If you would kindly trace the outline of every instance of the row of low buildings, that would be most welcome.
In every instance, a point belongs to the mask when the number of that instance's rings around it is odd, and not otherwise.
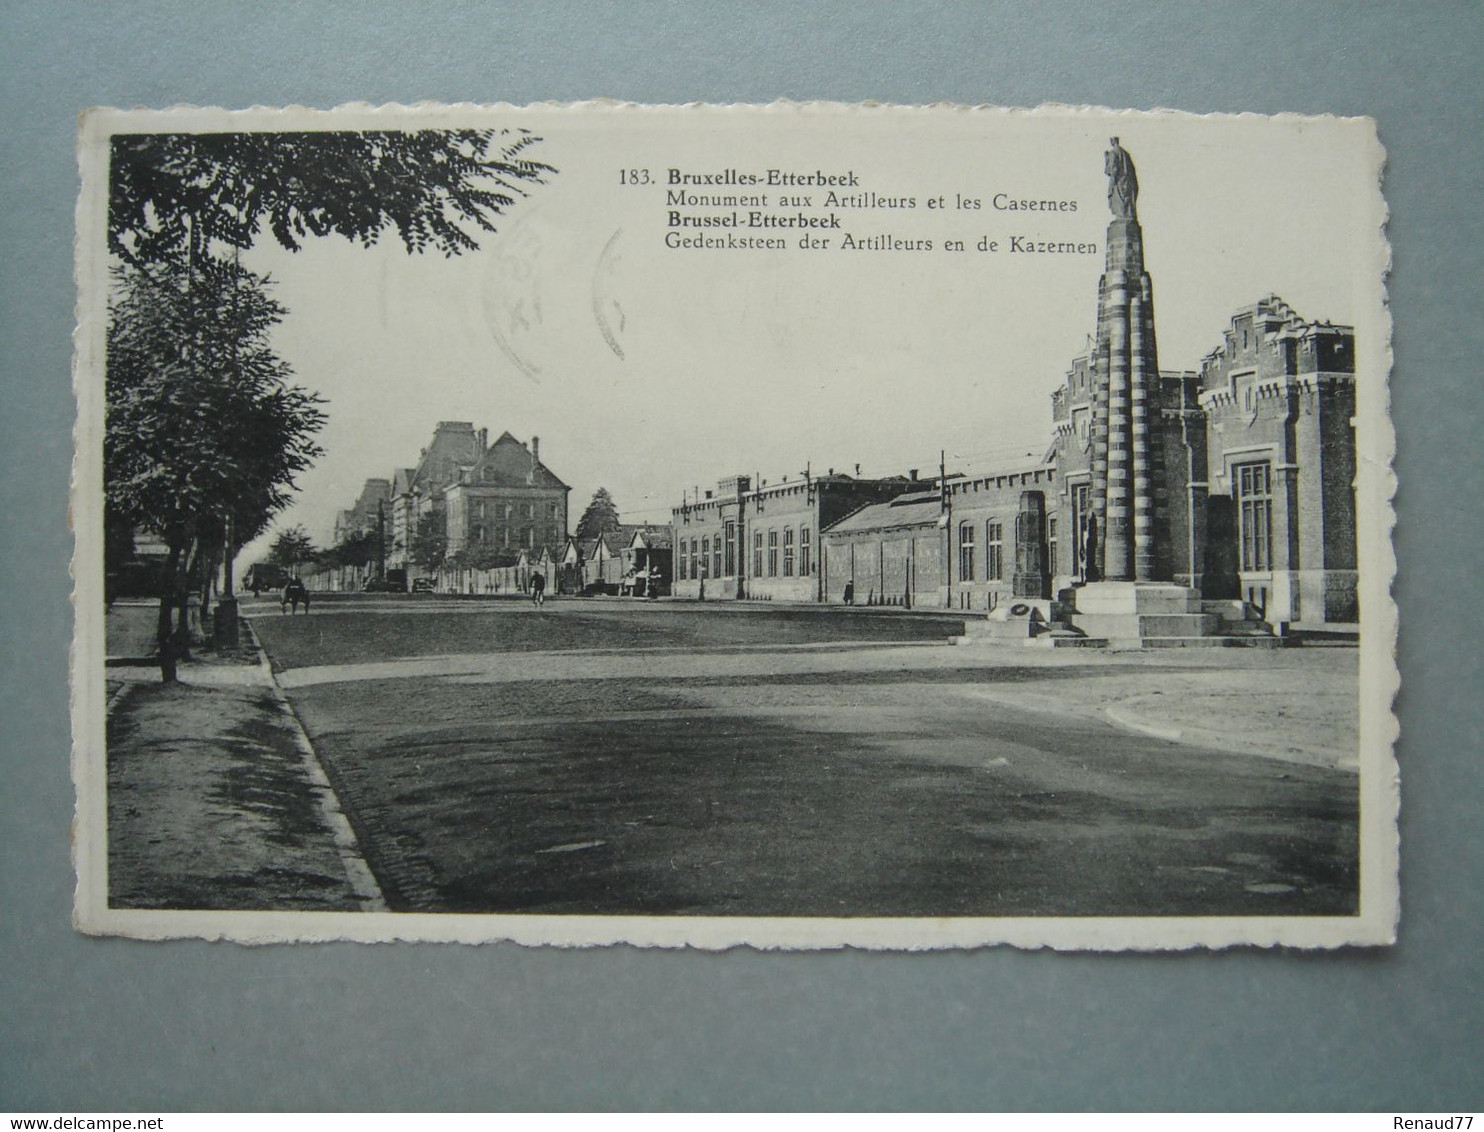
[[[1138,184],[1132,158],[1114,137],[1104,155],[1110,213],[1094,335],[1051,395],[1051,435],[1042,458],[919,481],[915,475],[871,480],[834,475],[773,483],[736,475],[673,510],[676,593],[694,597],[862,602],[994,611],[988,635],[1026,638],[1026,628],[1039,623],[1052,638],[1177,643],[1255,639],[1250,626],[1358,621],[1355,479],[1356,339],[1352,328],[1307,320],[1274,294],[1236,312],[1197,370],[1160,370],[1152,288],[1137,211]]]
[[[1092,507],[1095,388],[1093,358],[1077,357],[1051,398],[1052,434],[1044,456],[996,468],[920,479],[915,472],[875,480],[836,474],[769,482],[735,475],[673,509],[674,593],[691,598],[848,602],[988,611],[1015,595],[1047,596],[1096,578],[1096,521]],[[1159,371],[1158,404],[1148,407],[1157,476],[1153,489],[1154,573],[1214,599],[1242,598],[1270,622],[1354,622],[1357,613],[1354,478],[1354,333],[1347,327],[1307,321],[1274,295],[1236,312],[1218,345],[1190,372]]]
[[[1110,213],[1095,335],[1051,394],[1051,433],[1042,455],[994,468],[870,478],[833,472],[777,480],[734,474],[674,506],[669,527],[627,528],[586,544],[567,537],[567,486],[542,464],[536,439],[525,445],[506,432],[493,445],[468,422],[443,422],[416,466],[368,483],[344,524],[364,530],[374,503],[389,570],[407,577],[421,561],[427,530],[446,543],[439,587],[472,593],[524,587],[537,571],[553,590],[618,589],[699,599],[861,603],[972,610],[1034,611],[1049,622],[1074,612],[1124,636],[1204,636],[1231,620],[1297,624],[1358,621],[1355,480],[1356,341],[1352,328],[1307,320],[1274,294],[1238,311],[1196,370],[1159,369],[1151,278],[1146,268],[1132,159],[1115,138],[1105,156]]]
[[[415,465],[366,482],[357,501],[336,520],[336,543],[355,533],[382,532],[385,574],[400,588],[426,576],[442,591],[475,594],[527,591],[532,574],[543,574],[549,592],[660,594],[707,600],[779,600],[990,610],[1017,594],[1051,595],[1094,577],[1089,567],[1095,386],[1093,360],[1078,356],[1051,397],[1051,436],[1044,455],[989,469],[920,477],[916,471],[876,479],[834,472],[776,480],[735,474],[673,508],[670,525],[627,525],[594,540],[568,536],[568,486],[540,461],[540,446],[505,433],[492,443],[469,422],[441,421]],[[1307,321],[1274,295],[1236,312],[1218,344],[1193,371],[1160,371],[1154,447],[1159,471],[1154,524],[1157,573],[1210,598],[1241,598],[1272,622],[1349,622],[1357,619],[1354,479],[1354,336],[1351,328]],[[384,570],[380,561],[324,571],[318,585],[359,590]],[[419,531],[442,539],[443,561],[436,570],[418,564]]]

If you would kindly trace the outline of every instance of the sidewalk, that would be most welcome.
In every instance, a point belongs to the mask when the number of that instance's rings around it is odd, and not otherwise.
[[[219,657],[203,652],[181,666],[177,685],[161,685],[157,668],[129,664],[109,666],[108,777],[109,901],[114,908],[262,909],[350,911],[379,907],[380,898],[330,787],[297,722],[255,649],[242,649],[237,656]],[[153,605],[112,608],[108,618],[108,653],[138,659],[138,622],[153,626]]]

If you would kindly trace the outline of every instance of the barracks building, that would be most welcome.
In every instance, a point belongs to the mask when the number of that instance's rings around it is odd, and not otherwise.
[[[1160,370],[1154,337],[1153,286],[1144,264],[1132,162],[1114,139],[1107,157],[1110,211],[1106,269],[1099,286],[1097,332],[1086,355],[1074,359],[1051,399],[1051,437],[1043,458],[973,473],[864,479],[834,473],[772,483],[734,474],[672,510],[676,595],[709,599],[770,599],[994,611],[1010,607],[1075,632],[1082,620],[1111,628],[1115,612],[1135,637],[1237,636],[1240,621],[1277,626],[1358,622],[1354,480],[1355,344],[1353,328],[1309,320],[1273,294],[1237,311],[1195,371]]]

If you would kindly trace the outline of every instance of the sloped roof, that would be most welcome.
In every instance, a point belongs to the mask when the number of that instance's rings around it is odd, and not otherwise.
[[[667,525],[641,524],[621,524],[615,529],[600,536],[605,545],[614,553],[631,546],[636,535],[642,532],[648,537],[657,537],[662,535],[668,540],[670,529]],[[668,546],[668,541],[664,545]]]
[[[630,539],[629,544],[632,548],[636,541],[642,538],[645,546],[651,549],[672,549],[672,532],[670,526],[648,526],[639,528]]]
[[[569,487],[533,455],[528,446],[506,431],[477,460],[473,461],[466,480],[470,485],[500,487],[534,487],[564,489]]]
[[[594,550],[600,544],[612,553],[616,553],[631,543],[634,531],[633,527],[621,526],[613,530],[601,533],[594,541]]]
[[[474,462],[478,457],[478,436],[470,422],[439,422],[430,445],[423,452],[413,475],[413,484],[422,487],[444,487],[458,478],[460,467]]]
[[[832,534],[896,529],[936,525],[943,514],[941,501],[937,491],[911,493],[884,503],[869,504],[851,513],[825,529],[825,533]]]
[[[368,508],[374,509],[375,504],[390,497],[391,485],[389,481],[383,478],[371,478],[366,480],[355,505],[355,509],[364,511]]]

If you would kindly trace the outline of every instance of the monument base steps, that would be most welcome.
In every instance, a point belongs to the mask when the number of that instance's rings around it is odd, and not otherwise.
[[[964,635],[954,638],[954,645],[1019,644],[1045,648],[1106,648],[1112,650],[1203,647],[1278,647],[1284,643],[1250,606],[1238,601],[1203,602],[1197,590],[1167,583],[1099,582],[1061,591],[1056,600],[1010,599],[981,620],[966,622]]]

